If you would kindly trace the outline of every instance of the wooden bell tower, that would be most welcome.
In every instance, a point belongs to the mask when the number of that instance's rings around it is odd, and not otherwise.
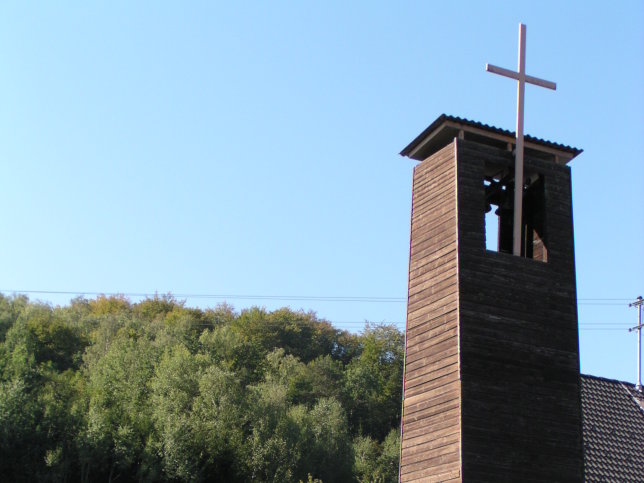
[[[442,115],[400,153],[420,162],[414,169],[413,186],[400,471],[400,481],[552,481],[583,482],[579,357],[570,169],[566,164],[580,153],[579,149],[525,136],[522,193],[521,254],[513,256],[514,133],[468,120]],[[486,243],[486,222],[496,238]]]

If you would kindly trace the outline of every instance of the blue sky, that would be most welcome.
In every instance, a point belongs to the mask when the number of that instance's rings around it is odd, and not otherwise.
[[[644,8],[643,2],[500,2],[124,2],[3,4],[0,17],[0,152],[2,220],[0,289],[7,291],[158,293],[262,296],[226,299],[238,310],[254,305],[310,310],[344,328],[357,331],[365,320],[404,324],[407,277],[412,162],[396,154],[442,112],[510,129],[514,129],[516,83],[483,71],[486,62],[508,68],[516,68],[518,22],[527,23],[527,72],[558,83],[557,92],[527,86],[525,132],[585,150],[572,164],[582,372],[634,381],[636,374],[636,336],[625,331],[638,317],[626,304],[644,291],[644,200],[642,177],[644,154]],[[30,298],[65,305],[74,294],[32,294]],[[186,304],[212,307],[223,299],[192,297]],[[323,300],[319,297],[350,297],[347,301]],[[274,299],[270,296],[299,296],[305,299]],[[360,297],[386,297],[394,300],[364,300]]]

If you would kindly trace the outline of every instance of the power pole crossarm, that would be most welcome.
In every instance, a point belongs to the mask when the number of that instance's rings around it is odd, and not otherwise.
[[[637,371],[638,375],[636,389],[638,391],[642,391],[641,370],[641,331],[643,326],[642,321],[642,307],[644,300],[640,295],[635,301],[629,304],[629,307],[638,307],[638,325],[629,329],[629,333],[636,329],[638,333],[638,352]]]

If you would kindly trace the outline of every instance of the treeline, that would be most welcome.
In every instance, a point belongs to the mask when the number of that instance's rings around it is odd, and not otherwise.
[[[237,313],[225,304],[209,310],[189,308],[169,295],[133,303],[122,297],[77,298],[63,308],[29,301],[25,296],[0,296],[0,481],[261,481],[388,482],[397,480],[403,355],[403,335],[393,326],[369,325],[358,335],[337,329],[314,314],[282,309],[270,313],[257,307]]]

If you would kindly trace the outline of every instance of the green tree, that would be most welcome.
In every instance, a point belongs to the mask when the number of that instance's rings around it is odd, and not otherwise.
[[[5,336],[7,332],[13,325],[20,315],[25,309],[28,304],[28,300],[26,296],[16,295],[18,296],[8,297],[0,293],[0,344],[5,340]]]
[[[93,300],[75,298],[68,307],[51,307],[20,296],[0,297],[0,480],[5,481],[185,481],[342,481],[393,481],[397,478],[399,443],[399,418],[402,383],[402,335],[393,326],[369,326],[359,335],[337,330],[311,313],[282,309],[272,312],[255,308],[236,313],[226,304],[205,311],[189,308],[169,295],[132,303],[123,296],[100,296]]]
[[[399,427],[392,429],[386,437],[381,446],[382,451],[378,460],[379,468],[385,482],[389,483],[389,482],[393,483],[398,481],[400,450],[400,440],[401,430],[399,425]]]
[[[219,366],[235,373],[241,384],[245,385],[259,381],[263,376],[265,363],[263,350],[256,344],[251,344],[235,326],[227,324],[218,326],[212,329],[206,329],[201,335],[199,341],[201,353],[209,357],[211,361]]]
[[[293,384],[308,367],[292,355],[286,355],[282,348],[268,354],[265,381],[252,387],[254,398],[251,403],[258,409],[253,412],[252,433],[250,440],[250,459],[253,478],[263,481],[296,481],[307,478],[308,473],[327,482],[350,481],[353,462],[352,448],[345,411],[335,398],[319,398],[310,408],[305,404],[292,404],[293,392],[298,390]]]
[[[302,455],[301,470],[297,476],[302,477],[306,471],[326,482],[327,483],[352,481],[353,451],[345,412],[340,403],[333,398],[321,398],[306,416],[306,428],[308,433],[304,439],[304,448]]]
[[[234,323],[235,328],[242,334],[246,343],[258,347],[265,355],[277,348],[282,348],[286,353],[297,357],[304,362],[308,362],[322,355],[331,354],[338,343],[338,338],[341,333],[329,323],[317,319],[314,313],[296,312],[287,308],[283,308],[270,313],[263,309],[253,308],[241,313]]]
[[[78,456],[77,436],[83,429],[86,423],[87,406],[84,397],[84,382],[79,371],[68,370],[61,372],[49,371],[38,395],[38,405],[42,410],[40,425],[46,435],[43,460],[46,465],[38,476],[38,481],[65,481],[80,473],[80,460]]]
[[[164,353],[155,371],[154,378],[151,383],[154,421],[157,437],[155,444],[161,457],[164,475],[182,480],[193,480],[200,478],[200,452],[192,431],[190,420],[193,403],[199,392],[200,364],[196,357],[191,354],[185,346],[178,345]]]
[[[266,482],[289,482],[295,480],[297,467],[301,455],[297,443],[300,431],[298,423],[299,414],[307,410],[302,406],[296,406],[289,409],[287,397],[287,386],[277,381],[270,380],[251,387],[250,403],[254,409],[251,415],[251,433],[246,445],[251,479]]]
[[[380,454],[380,444],[369,436],[357,436],[353,443],[355,462],[354,467],[357,478],[360,483],[382,483],[382,479],[379,474],[378,463],[378,458]]]
[[[49,306],[42,304],[29,304],[20,314],[6,334],[4,345],[6,351],[11,352],[18,346],[23,345],[34,358],[36,364],[51,362],[57,370],[64,370],[70,368],[78,368],[82,359],[82,353],[87,343],[82,337],[78,330],[70,325]]]
[[[12,380],[0,383],[0,473],[5,481],[28,481],[33,479],[40,468],[44,450],[44,436],[38,424],[41,416],[37,400],[24,381],[19,378],[13,378]],[[28,472],[23,471],[28,468]]]
[[[246,402],[243,389],[235,375],[214,365],[209,365],[202,373],[199,380],[199,394],[195,399],[190,418],[190,425],[196,443],[200,450],[200,473],[205,480],[234,481],[247,481],[248,467],[245,457],[244,447],[251,411]]]
[[[360,483],[394,483],[398,481],[399,444],[400,428],[392,429],[383,442],[379,443],[369,436],[360,436],[356,437],[353,444],[355,457],[355,471],[357,478]]]
[[[346,371],[346,398],[351,426],[357,434],[369,435],[378,441],[382,441],[389,431],[399,424],[402,388],[403,353],[403,336],[394,326],[384,325],[367,325],[360,338],[363,351],[348,364]]]
[[[88,365],[88,389],[89,397],[87,427],[81,439],[87,447],[84,456],[84,463],[90,466],[85,470],[91,479],[106,477],[111,480],[121,477],[127,479],[139,474],[142,478],[148,470],[152,456],[147,442],[153,428],[150,395],[150,381],[153,376],[157,355],[149,340],[142,338],[133,330],[123,327],[118,333],[105,354]]]

